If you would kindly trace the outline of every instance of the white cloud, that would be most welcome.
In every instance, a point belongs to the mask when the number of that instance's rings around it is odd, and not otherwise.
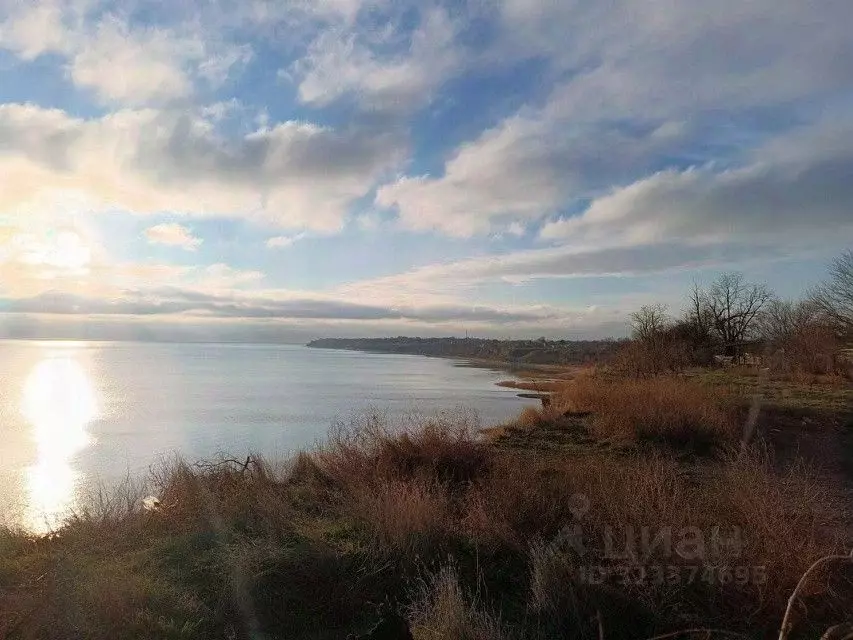
[[[153,302],[163,297],[157,292],[177,288],[206,296],[226,295],[237,290],[257,290],[265,276],[262,272],[237,268],[223,263],[207,265],[179,265],[147,262],[139,263],[117,261],[84,224],[68,225],[56,219],[51,222],[46,219],[34,225],[30,219],[19,220],[11,219],[0,230],[0,296],[8,299],[38,296],[71,295],[102,303],[123,298],[129,292],[137,292],[139,299],[146,298]],[[149,228],[145,235],[152,241],[194,250],[201,241],[180,225],[166,224]]]
[[[402,226],[420,230],[433,229],[462,237],[499,230],[511,219],[539,220],[563,211],[616,186],[627,185],[671,163],[681,166],[695,156],[699,164],[715,156],[736,163],[762,133],[749,109],[764,108],[769,115],[760,119],[761,126],[776,127],[774,108],[807,120],[816,101],[844,106],[852,84],[848,68],[838,62],[853,57],[853,42],[846,27],[853,18],[853,4],[824,0],[810,6],[794,0],[761,0],[747,4],[726,0],[711,4],[697,0],[674,4],[624,0],[613,3],[506,0],[500,4],[500,34],[473,63],[485,74],[491,68],[512,69],[525,60],[537,60],[545,69],[545,100],[527,105],[454,150],[436,174],[403,176],[378,190],[376,204],[398,209]]]
[[[17,5],[0,24],[0,47],[8,48],[27,61],[46,53],[54,53],[65,56],[67,75],[77,86],[92,90],[102,102],[133,105],[159,104],[189,97],[194,93],[199,79],[215,86],[222,84],[233,70],[247,64],[252,56],[252,48],[247,44],[235,45],[200,31],[194,26],[177,26],[173,28],[130,25],[127,20],[111,13],[103,13],[94,18],[88,17],[82,7],[72,4],[45,3]]]
[[[193,235],[191,230],[185,226],[175,223],[163,223],[149,228],[145,230],[145,235],[149,243],[180,247],[188,251],[194,251],[202,244],[203,240]]]
[[[400,274],[357,283],[341,288],[349,295],[372,299],[406,300],[441,297],[446,300],[474,295],[483,282],[517,283],[535,279],[610,276],[633,276],[669,271],[721,268],[842,248],[845,239],[853,235],[853,146],[853,123],[832,119],[776,137],[749,154],[747,165],[725,170],[711,165],[680,171],[667,169],[595,198],[581,214],[545,224],[541,236],[560,245],[426,266]]]
[[[265,275],[257,271],[238,269],[223,263],[206,266],[179,266],[163,264],[92,262],[85,276],[60,264],[61,270],[45,271],[58,266],[22,260],[0,261],[0,299],[5,314],[32,313],[59,316],[134,316],[154,319],[175,316],[198,319],[215,318],[238,320],[265,319],[273,321],[312,320],[325,322],[354,321],[373,328],[377,322],[394,321],[418,322],[423,326],[462,321],[468,326],[534,324],[566,316],[566,310],[545,306],[513,306],[427,299],[406,304],[356,298],[338,293],[327,294],[278,288],[266,289],[261,287]]]
[[[109,15],[100,21],[94,31],[74,53],[68,65],[70,77],[76,85],[94,90],[101,100],[137,104],[166,101],[187,96],[192,92],[192,81],[188,74],[187,63],[204,57],[204,45],[199,41],[178,38],[163,29],[147,29],[143,31],[131,31],[127,24]]]
[[[221,137],[211,121],[187,111],[127,110],[94,119],[73,118],[60,110],[47,110],[32,105],[0,104],[0,138],[5,146],[0,165],[5,187],[0,192],[0,212],[25,215],[44,206],[59,211],[72,194],[85,199],[91,209],[121,209],[138,213],[176,212],[192,215],[224,215],[251,217],[285,228],[304,228],[327,232],[341,229],[350,202],[366,194],[381,174],[400,160],[401,144],[393,135],[367,130],[338,131],[300,122],[285,122],[238,137]]]
[[[469,304],[493,289],[482,283],[522,284],[532,279],[647,274],[793,253],[843,240],[851,229],[853,128],[841,125],[850,97],[853,4],[831,0],[684,1],[677,3],[510,0],[443,5],[381,0],[210,0],[203,15],[184,2],[147,14],[132,3],[95,0],[0,1],[0,47],[29,62],[46,53],[58,57],[68,79],[104,104],[131,107],[88,118],[25,104],[0,105],[0,212],[15,229],[0,228],[0,283],[10,296],[40,296],[27,309],[52,308],[60,313],[89,305],[109,313],[169,313],[221,317],[284,318],[441,324],[458,320],[514,326],[577,317],[564,309]],[[546,248],[473,258],[340,287],[329,295],[264,289],[264,274],[231,266],[111,265],[85,231],[64,223],[72,204],[85,211],[122,210],[142,214],[243,217],[272,228],[266,246],[284,248],[303,237],[302,229],[321,233],[359,226],[392,234],[394,226],[464,236],[492,233],[528,237],[540,229]],[[349,125],[321,126],[304,121],[272,122],[263,105],[240,102],[212,92],[253,60],[254,51],[275,51],[276,58],[258,65],[259,73],[279,65],[308,108],[345,103],[320,113],[324,119],[351,118]],[[470,92],[487,90],[489,107],[444,130],[446,111],[411,115],[431,102],[459,107]],[[150,227],[148,236],[191,250],[200,242],[183,223]],[[436,152],[453,140],[437,172],[400,175],[410,133],[427,153],[409,158],[413,167],[433,166]],[[352,206],[379,185],[374,203],[390,211],[368,211],[350,219]],[[31,221],[41,214],[59,223],[55,237]],[[825,122],[787,135],[777,133],[814,120],[820,112]],[[460,74],[468,80],[442,95],[448,80]],[[219,101],[201,108],[187,106],[198,100]],[[80,114],[93,109],[74,100]]]
[[[401,177],[395,182],[384,185],[377,191],[376,204],[383,207],[397,207],[402,226],[417,230],[436,229],[458,237],[489,232],[498,224],[536,220],[556,211],[570,198],[588,197],[611,183],[651,167],[659,152],[684,143],[686,131],[679,136],[660,137],[653,128],[631,133],[609,130],[603,127],[573,128],[569,122],[552,119],[541,110],[527,110],[521,114],[508,118],[473,141],[460,146],[446,162],[443,176]]]
[[[217,263],[201,269],[200,277],[193,273],[196,286],[204,290],[214,292],[226,292],[234,289],[256,284],[265,277],[261,271],[238,269],[224,263]]]
[[[591,2],[550,2],[543,0],[505,0],[501,3],[502,47],[517,56],[539,56],[547,59],[555,72],[568,74],[556,94],[553,107],[576,119],[593,120],[616,117],[670,118],[672,114],[711,108],[737,109],[755,105],[784,104],[792,100],[815,97],[850,85],[850,75],[841,61],[853,55],[853,46],[846,27],[853,16],[850,3],[821,0],[806,5],[798,0],[758,0],[747,3],[729,0],[708,3],[701,0],[689,0],[676,3],[651,3],[644,0],[620,0],[606,4]]]
[[[215,51],[198,65],[198,75],[215,86],[223,84],[228,78],[235,67],[241,68],[248,64],[254,58],[254,52],[249,44],[241,44],[243,45],[226,47],[219,51]]]
[[[305,237],[304,232],[289,236],[275,236],[268,239],[265,244],[269,248],[284,248],[289,246]]]
[[[462,59],[454,41],[458,27],[443,9],[433,8],[423,11],[420,24],[408,37],[405,47],[389,44],[388,40],[400,37],[394,28],[386,27],[388,33],[379,37],[379,41],[370,41],[377,38],[377,32],[366,33],[354,25],[335,27],[322,31],[310,45],[306,56],[281,73],[282,77],[297,79],[299,99],[303,102],[323,106],[346,95],[351,95],[366,108],[390,111],[404,110],[428,102],[434,92],[451,74],[459,72]],[[390,47],[395,49],[395,53],[377,53]]]
[[[506,232],[511,235],[518,237],[525,235],[526,229],[524,225],[518,221],[514,221],[507,227]]]
[[[373,211],[369,211],[361,214],[356,217],[356,223],[358,228],[364,231],[373,232],[379,229],[383,225],[383,220],[377,212]]]
[[[15,51],[23,60],[32,60],[44,53],[52,51],[63,52],[69,49],[71,45],[69,32],[60,6],[53,3],[44,2],[30,5],[25,10],[23,3],[19,4],[16,11],[10,11],[5,20],[0,21],[0,47]]]

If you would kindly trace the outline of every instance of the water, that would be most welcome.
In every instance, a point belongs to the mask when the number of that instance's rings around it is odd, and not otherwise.
[[[111,485],[124,478],[144,476],[151,464],[176,452],[191,460],[209,458],[223,451],[239,456],[253,450],[271,457],[284,457],[321,441],[334,421],[374,407],[394,417],[413,410],[432,412],[466,407],[476,411],[484,425],[497,423],[517,413],[526,401],[516,397],[514,391],[494,386],[505,374],[488,370],[455,366],[454,361],[413,356],[313,349],[292,345],[181,344],[86,342],[0,341],[0,522],[39,531],[52,527],[97,483]]]

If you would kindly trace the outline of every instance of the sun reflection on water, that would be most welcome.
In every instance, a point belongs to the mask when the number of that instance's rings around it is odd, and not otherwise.
[[[32,426],[32,434],[37,446],[37,461],[27,470],[28,510],[27,525],[35,532],[44,533],[56,527],[74,504],[75,492],[79,474],[71,465],[73,456],[91,441],[85,427],[97,416],[97,405],[92,385],[84,368],[69,354],[61,353],[44,358],[31,372],[25,384],[22,402],[22,413]]]

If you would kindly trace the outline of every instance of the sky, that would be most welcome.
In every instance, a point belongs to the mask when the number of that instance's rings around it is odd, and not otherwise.
[[[722,271],[739,271],[790,299],[822,280],[831,259],[852,245],[853,215],[853,4],[847,0],[480,0],[441,2],[430,0],[49,0],[0,0],[0,337],[177,338],[297,341],[323,336],[440,335],[577,338],[623,337],[629,313],[646,303],[662,302],[678,315],[692,282],[709,283]]]

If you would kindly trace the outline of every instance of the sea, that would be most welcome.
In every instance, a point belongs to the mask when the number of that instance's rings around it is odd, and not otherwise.
[[[274,461],[285,461],[299,451],[320,446],[332,428],[368,414],[381,414],[392,428],[420,416],[468,415],[485,427],[505,421],[532,401],[519,398],[514,390],[495,385],[508,374],[448,359],[309,348],[301,345],[52,341],[0,341],[0,525],[44,534],[58,527],[69,514],[84,507],[100,491],[111,491],[129,481],[142,484],[153,468],[179,455],[189,462],[210,460],[223,455],[242,459],[252,451]]]

